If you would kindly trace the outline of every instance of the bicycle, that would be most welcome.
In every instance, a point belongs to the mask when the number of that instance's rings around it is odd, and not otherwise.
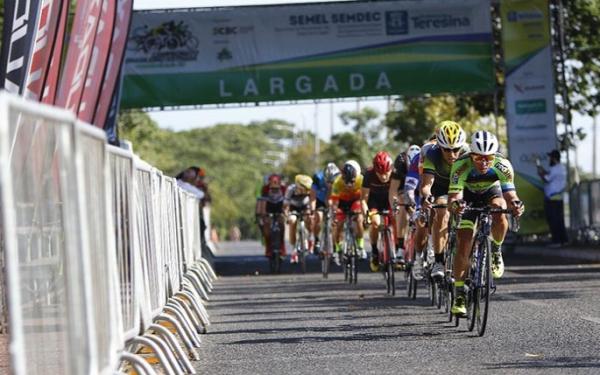
[[[279,274],[281,271],[281,247],[283,239],[283,233],[284,233],[281,220],[282,214],[280,213],[269,213],[265,216],[268,216],[270,220],[270,247],[271,255],[269,259],[269,264],[271,274]]]
[[[321,269],[323,278],[327,279],[329,271],[333,247],[332,245],[333,243],[331,226],[332,218],[332,213],[330,209],[322,207],[317,210],[323,212],[323,219],[322,226],[320,234],[321,242],[321,247],[319,255],[321,259]]]
[[[306,273],[306,258],[308,251],[308,234],[306,226],[304,219],[305,214],[297,211],[293,211],[289,214],[297,217],[296,228],[296,243],[294,249],[296,251],[298,258],[298,262],[300,265],[302,274]]]
[[[467,312],[468,330],[472,332],[477,325],[477,332],[480,337],[484,335],[486,328],[489,310],[490,295],[496,292],[496,286],[493,278],[491,276],[491,242],[490,238],[492,223],[492,214],[496,213],[507,214],[512,214],[511,210],[487,206],[482,208],[466,207],[464,212],[477,212],[478,216],[476,221],[477,225],[475,236],[473,243],[468,274],[465,284],[467,288]],[[518,231],[519,227],[518,218],[514,218],[515,224],[511,225],[514,231]],[[457,324],[460,317],[457,315]]]
[[[344,234],[343,257],[342,267],[344,272],[344,280],[351,284],[357,284],[358,270],[358,259],[359,257],[356,244],[356,240],[354,232],[354,226],[355,218],[358,214],[350,210],[344,210],[345,217],[344,224]]]
[[[378,229],[379,234],[378,239],[378,248],[382,256],[379,263],[383,265],[383,273],[387,288],[387,293],[393,296],[395,295],[395,256],[392,238],[391,215],[397,211],[396,206],[394,210],[377,210],[372,213],[380,216],[384,220],[381,220]]]

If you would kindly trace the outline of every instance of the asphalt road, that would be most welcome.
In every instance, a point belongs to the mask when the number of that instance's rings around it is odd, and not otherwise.
[[[470,374],[493,373],[509,374],[554,373],[600,374],[600,264],[580,264],[575,260],[520,255],[506,257],[508,269],[492,299],[490,318],[485,336],[481,338],[466,330],[464,322],[457,328],[438,310],[430,305],[426,290],[421,286],[416,300],[406,299],[403,278],[398,276],[398,294],[394,297],[386,296],[382,275],[362,272],[356,287],[345,284],[340,271],[324,281],[319,273],[271,275],[252,274],[254,264],[248,265],[245,276],[224,276],[217,281],[208,307],[212,324],[208,334],[202,336],[201,360],[195,363],[199,373],[210,374],[336,374],[459,373]],[[252,259],[251,254],[237,256]]]

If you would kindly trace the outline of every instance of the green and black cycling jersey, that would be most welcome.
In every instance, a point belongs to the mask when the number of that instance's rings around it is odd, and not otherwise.
[[[465,189],[477,194],[482,194],[500,185],[502,193],[515,190],[513,167],[509,160],[499,153],[496,154],[492,167],[484,174],[481,173],[475,168],[469,152],[458,159],[452,166],[449,189],[449,193],[460,193]]]
[[[435,197],[447,194],[452,166],[444,158],[441,146],[435,144],[426,150],[425,154],[422,154],[423,160],[423,174],[429,174],[435,177],[431,191]],[[469,146],[465,145],[461,147],[459,155],[462,155],[470,151]]]

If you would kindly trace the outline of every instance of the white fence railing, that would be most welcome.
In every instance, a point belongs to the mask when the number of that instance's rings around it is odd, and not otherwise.
[[[205,332],[210,320],[204,306],[216,275],[202,256],[199,203],[196,198],[181,190],[173,180],[127,151],[107,145],[102,131],[77,121],[72,113],[0,93],[0,183],[2,218],[2,246],[0,253],[5,264],[6,296],[9,322],[11,370],[16,374],[110,374],[132,367],[140,374],[153,374],[154,370],[138,353],[142,348],[150,349],[168,374],[195,373],[188,357],[197,358],[196,348],[200,345],[199,333]]]

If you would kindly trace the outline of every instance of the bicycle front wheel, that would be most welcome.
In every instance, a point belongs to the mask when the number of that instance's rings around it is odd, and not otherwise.
[[[478,336],[483,336],[485,332],[486,328],[489,310],[490,295],[491,253],[490,239],[487,238],[482,242],[481,255],[479,282],[477,308],[477,315],[475,316],[477,328]]]
[[[357,261],[357,256],[356,251],[353,251],[353,253],[351,257],[351,284],[352,282],[355,286],[357,283],[357,276],[358,272]]]
[[[393,262],[389,261],[388,261],[386,266],[388,294],[395,296],[395,266]]]

